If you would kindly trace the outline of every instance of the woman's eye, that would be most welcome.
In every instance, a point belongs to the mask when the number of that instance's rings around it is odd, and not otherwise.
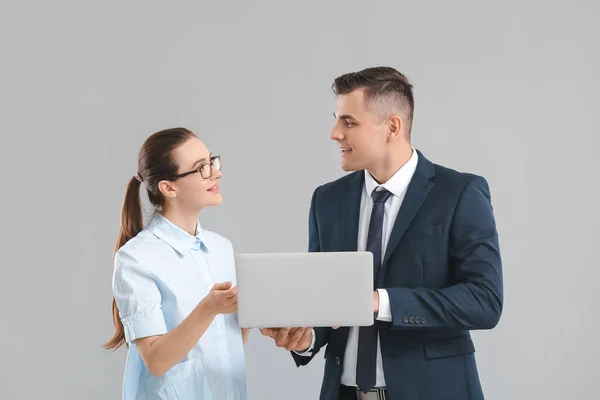
[[[351,127],[355,125],[355,124],[347,120],[345,122],[347,127]]]

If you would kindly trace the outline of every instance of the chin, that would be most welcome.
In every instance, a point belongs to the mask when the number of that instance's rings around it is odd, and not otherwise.
[[[218,198],[214,198],[207,201],[202,205],[202,209],[203,208],[213,207],[221,204],[223,200],[221,196],[218,196]]]
[[[352,172],[357,170],[359,169],[355,166],[349,163],[342,163],[341,166],[342,170],[346,172]]]

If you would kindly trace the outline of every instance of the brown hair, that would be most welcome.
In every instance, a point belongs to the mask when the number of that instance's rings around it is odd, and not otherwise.
[[[366,108],[381,114],[388,112],[391,107],[395,110],[400,109],[405,115],[407,119],[406,124],[406,131],[409,138],[411,130],[414,108],[414,99],[412,90],[413,86],[403,74],[391,67],[370,67],[357,72],[349,73],[340,76],[335,79],[332,85],[332,90],[337,96],[349,93],[357,89],[365,89],[364,98]],[[386,119],[389,115],[381,116]]]
[[[164,206],[164,199],[158,188],[158,184],[161,180],[168,179],[177,174],[178,166],[171,156],[172,151],[190,138],[195,136],[192,132],[184,128],[173,128],[156,132],[146,139],[141,148],[138,157],[138,171],[131,179],[127,186],[124,202],[122,207],[121,224],[116,244],[115,253],[128,241],[143,230],[143,220],[140,196],[140,189],[141,181],[145,184],[149,201],[159,212]],[[124,328],[121,322],[117,306],[113,296],[112,305],[112,314],[115,331],[113,338],[102,346],[107,349],[116,349],[125,344]]]

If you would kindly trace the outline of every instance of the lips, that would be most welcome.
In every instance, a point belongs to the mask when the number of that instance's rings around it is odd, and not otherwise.
[[[352,149],[348,148],[340,148],[340,150],[342,154],[346,154],[352,151]]]
[[[213,192],[219,192],[219,184],[217,184],[213,186],[206,191]]]

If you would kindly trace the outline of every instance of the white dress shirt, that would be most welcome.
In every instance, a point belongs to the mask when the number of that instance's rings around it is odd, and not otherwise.
[[[366,245],[373,202],[371,197],[372,191],[384,188],[392,193],[385,204],[382,237],[382,260],[384,259],[387,246],[395,221],[405,195],[406,191],[416,169],[418,158],[417,153],[413,147],[411,159],[402,167],[386,182],[380,185],[375,180],[369,172],[365,170],[364,189],[361,196],[357,251],[366,251]],[[356,387],[356,370],[358,346],[359,327],[351,327],[345,352],[341,382],[343,385]],[[377,320],[391,322],[391,312],[389,296],[385,289],[376,289],[379,293],[379,310]],[[376,387],[386,387],[384,375],[380,344],[378,338],[376,365]],[[300,355],[311,356],[316,336],[313,329],[313,340],[309,349]]]

